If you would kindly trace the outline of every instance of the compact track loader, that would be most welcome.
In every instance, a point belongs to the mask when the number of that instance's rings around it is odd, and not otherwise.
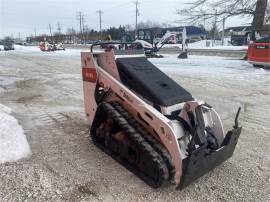
[[[93,53],[93,45],[90,52],[81,52],[83,84],[86,114],[91,128],[90,132],[93,143],[134,173],[148,184],[156,188],[173,181],[180,190],[227,159],[232,156],[242,128],[238,126],[239,107],[235,120],[235,126],[225,134],[219,115],[211,106],[202,101],[197,100],[186,90],[149,62],[143,53],[131,54],[134,50],[121,51],[120,55],[115,54],[116,50],[110,50],[99,53]]]

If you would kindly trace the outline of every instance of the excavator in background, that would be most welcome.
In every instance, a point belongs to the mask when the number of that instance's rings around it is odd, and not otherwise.
[[[171,182],[175,184],[177,188],[182,189],[232,156],[242,129],[238,123],[240,107],[236,115],[234,125],[228,132],[224,131],[221,119],[215,109],[204,101],[195,99],[189,92],[169,77],[147,59],[143,50],[134,49],[122,50],[109,49],[104,52],[93,53],[94,46],[107,45],[102,43],[98,43],[91,46],[91,52],[81,52],[81,58],[84,98],[86,116],[90,127],[90,135],[94,144],[139,177],[149,185],[156,188]],[[125,47],[136,46],[138,43],[119,43]]]
[[[178,57],[179,58],[187,58],[187,33],[185,27],[178,31],[169,31],[167,30],[163,36],[161,38],[157,37],[150,36],[148,32],[147,36],[144,32],[143,36],[139,34],[135,40],[128,34],[123,35],[121,42],[125,43],[129,43],[133,42],[133,44],[129,45],[129,49],[144,49],[144,52],[147,58],[162,58],[163,56],[157,53],[162,49],[162,47],[166,44],[167,44],[179,42],[179,38],[181,41],[182,47],[181,52]],[[106,41],[109,42],[113,42],[111,43],[102,43],[101,48],[104,49],[110,50],[111,49],[117,50],[125,48],[125,47],[116,41],[108,40]],[[143,31],[139,30],[139,33]],[[100,41],[96,42],[100,44]]]
[[[182,51],[179,56],[179,58],[187,58],[187,43],[186,45],[187,37],[186,30],[184,27],[183,29],[180,33],[180,31],[176,32],[167,31],[161,38],[157,38],[153,40],[153,44],[150,43],[145,40],[139,39],[137,39],[133,42],[138,43],[139,43],[144,50],[147,57],[156,57],[158,58],[163,57],[162,55],[158,54],[158,53],[166,43],[168,43],[173,40],[175,40],[176,37],[180,37],[182,40]]]

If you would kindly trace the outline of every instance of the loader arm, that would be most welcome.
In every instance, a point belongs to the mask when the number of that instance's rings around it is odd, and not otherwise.
[[[158,52],[160,50],[170,37],[177,35],[179,32],[167,32],[158,42],[154,44],[154,46],[156,50],[155,52]]]

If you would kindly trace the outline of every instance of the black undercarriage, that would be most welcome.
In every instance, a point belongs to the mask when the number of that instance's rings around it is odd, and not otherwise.
[[[94,144],[96,145],[139,177],[148,184],[156,188],[173,178],[175,171],[170,156],[165,148],[146,132],[142,126],[126,111],[117,103],[101,103],[99,106],[91,128],[91,134]]]
[[[174,180],[175,169],[171,158],[168,152],[163,145],[158,142],[153,136],[148,134],[144,127],[128,112],[117,102],[113,102],[109,103],[101,103],[98,108],[91,129],[92,142],[139,177],[149,185],[156,188],[161,186],[167,182]],[[241,132],[241,127],[236,127],[228,132],[222,144],[219,148],[209,148],[209,141],[205,141],[200,147],[189,150],[189,156],[183,160],[181,181],[177,188],[182,189],[232,156],[239,137]]]

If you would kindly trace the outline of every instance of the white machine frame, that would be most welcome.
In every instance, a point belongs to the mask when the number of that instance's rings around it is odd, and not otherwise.
[[[186,138],[186,135],[184,130],[179,123],[174,122],[155,109],[149,102],[136,94],[130,89],[121,83],[117,68],[115,61],[115,56],[113,50],[112,51],[97,54],[93,54],[89,52],[81,52],[81,58],[83,75],[84,79],[83,83],[85,106],[87,117],[90,124],[92,124],[98,106],[95,99],[95,91],[97,86],[101,86],[106,92],[112,91],[113,95],[107,99],[110,101],[119,101],[129,112],[133,113],[134,117],[147,128],[147,130],[153,132],[149,134],[154,136],[157,135],[159,140],[165,147],[171,156],[175,169],[175,173],[174,182],[179,186],[182,174],[182,160],[187,157],[186,150],[189,139]],[[203,113],[205,124],[211,126],[215,131],[219,143],[220,145],[225,136],[221,120],[215,110],[209,108],[207,113]],[[188,122],[187,111],[194,111],[196,107],[205,104],[201,101],[190,101],[185,103],[181,103],[176,107],[182,107],[181,112],[179,115]],[[170,107],[161,106],[163,112],[164,111],[170,112]],[[144,124],[138,117],[138,113],[143,120],[150,124]]]

